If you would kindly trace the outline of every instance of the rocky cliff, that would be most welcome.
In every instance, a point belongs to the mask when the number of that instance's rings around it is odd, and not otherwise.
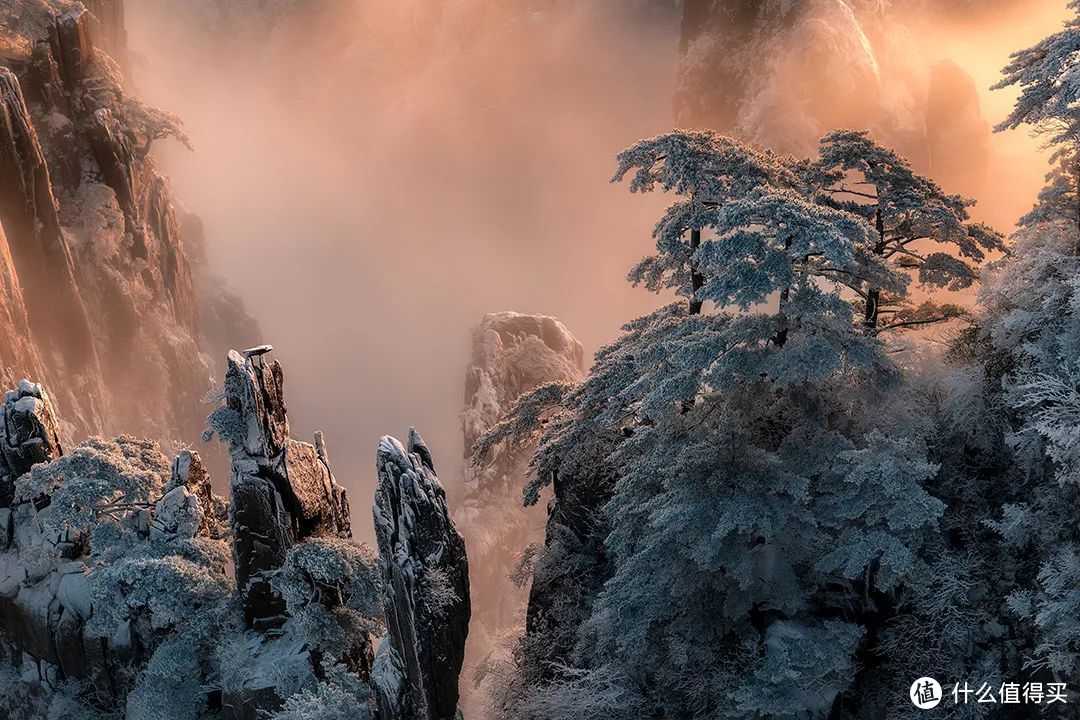
[[[290,438],[281,364],[267,361],[268,346],[241,353],[230,352],[222,402],[209,419],[212,430],[228,443],[233,465],[230,500],[212,493],[210,477],[197,453],[184,449],[170,463],[155,443],[124,436],[112,441],[92,439],[65,453],[57,410],[44,387],[26,381],[6,394],[0,416],[0,718],[153,719],[347,717],[363,720],[449,720],[457,715],[458,686],[470,616],[468,562],[427,447],[413,430],[406,446],[386,436],[377,451],[378,488],[374,505],[380,556],[353,540],[344,491],[332,475],[324,442],[303,443]]]
[[[223,355],[222,342],[257,341],[256,329],[235,298],[228,298],[235,310],[222,312],[220,284],[192,260],[183,235],[194,223],[181,223],[167,180],[158,170],[149,149],[155,140],[171,136],[186,143],[178,118],[140,102],[124,86],[122,67],[127,53],[121,0],[94,0],[88,3],[17,0],[12,22],[0,29],[0,277],[0,339],[0,377],[10,386],[22,377],[34,377],[54,388],[66,435],[73,437],[124,430],[160,439],[193,442],[203,426],[199,402],[211,383],[212,355]],[[212,332],[202,330],[207,317]]]
[[[373,679],[380,720],[451,720],[459,716],[459,675],[463,664],[471,611],[469,568],[464,542],[452,521],[443,488],[436,475],[431,453],[418,433],[411,428],[407,446],[388,436],[381,439],[377,456],[378,485],[375,496],[374,521],[380,554],[379,565],[383,580],[383,601],[388,633],[376,656]]]
[[[271,588],[270,576],[282,566],[289,548],[310,537],[352,537],[346,492],[334,479],[321,435],[316,437],[316,445],[291,439],[285,399],[283,371],[279,362],[263,362],[263,357],[272,348],[263,345],[242,354],[230,351],[224,387],[224,405],[210,416],[210,427],[228,444],[232,465],[230,505],[236,581],[244,602],[245,618],[250,627],[265,628],[281,626],[285,619],[284,599]]]
[[[706,128],[740,136],[760,146],[784,152],[811,154],[822,134],[837,128],[867,129],[882,143],[898,148],[917,167],[951,183],[959,181],[949,174],[950,168],[966,167],[965,181],[986,167],[990,129],[982,114],[970,76],[955,64],[932,66],[921,57],[903,12],[915,3],[880,3],[875,0],[805,0],[769,4],[755,0],[685,0],[682,4],[679,71],[674,103],[676,126]],[[958,8],[962,3],[939,0],[919,0],[930,11]]]
[[[465,407],[462,413],[462,430],[466,455],[464,484],[460,506],[455,514],[470,550],[473,586],[484,591],[477,593],[469,656],[476,661],[523,628],[528,579],[518,568],[532,557],[544,537],[546,510],[544,503],[525,508],[521,495],[529,477],[529,464],[536,449],[535,444],[514,447],[501,445],[494,447],[479,465],[472,462],[472,447],[478,438],[494,426],[523,394],[550,382],[578,382],[583,374],[583,347],[557,318],[504,312],[485,315],[473,332],[471,361],[465,375]]]

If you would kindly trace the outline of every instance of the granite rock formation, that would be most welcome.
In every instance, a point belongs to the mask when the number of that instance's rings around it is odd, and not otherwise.
[[[607,462],[601,462],[582,475],[559,475],[553,479],[553,496],[549,504],[543,549],[537,555],[528,596],[525,629],[520,651],[520,667],[523,679],[534,685],[542,685],[557,677],[563,667],[571,666],[579,629],[590,616],[594,603],[613,570],[604,542],[610,530],[603,508],[613,496],[617,476]],[[597,450],[591,456],[603,458],[613,451],[620,438],[613,435],[596,438]]]
[[[154,443],[124,436],[114,441],[95,439],[65,455],[59,439],[60,420],[48,393],[39,385],[25,381],[7,393],[1,411],[4,425],[0,448],[0,650],[5,663],[19,667],[26,686],[51,691],[71,680],[88,691],[122,700],[129,687],[131,664],[145,661],[170,625],[147,618],[113,621],[92,593],[96,574],[108,574],[106,542],[93,536],[101,519],[113,528],[110,537],[152,538],[164,544],[178,538],[209,538],[215,527],[220,527],[224,501],[213,495],[197,453],[186,451],[173,463],[172,482],[165,484],[171,466]],[[135,499],[144,495],[161,496],[156,504]],[[225,567],[216,567],[218,582],[224,583]],[[123,596],[113,599],[123,606]]]
[[[38,384],[22,381],[16,389],[6,392],[0,415],[3,425],[0,435],[0,547],[5,549],[10,541],[10,517],[16,479],[30,470],[35,464],[50,462],[63,454],[60,440],[59,423],[55,408],[48,393]]]
[[[176,539],[191,539],[198,536],[223,537],[226,518],[225,504],[212,490],[211,478],[199,454],[190,450],[182,450],[173,461],[171,478],[164,488],[162,498],[155,503],[150,530],[151,537],[165,541]]]
[[[312,445],[291,439],[280,363],[267,361],[268,345],[229,355],[222,405],[209,418],[211,430],[228,443],[233,465],[232,496],[228,504],[211,491],[211,479],[198,453],[184,449],[170,462],[153,442],[125,436],[109,441],[94,437],[66,453],[60,442],[60,420],[46,390],[24,380],[0,405],[0,501],[0,717],[55,717],[57,712],[100,717],[254,720],[281,711],[305,718],[326,711],[321,692],[358,719],[443,720],[458,717],[458,684],[470,619],[469,577],[464,541],[455,529],[429,450],[414,430],[405,448],[389,437],[381,441],[377,457],[379,480],[374,515],[381,556],[352,539],[345,492],[333,477],[321,432]],[[386,633],[376,659],[373,640]],[[228,572],[230,543],[235,573]]]
[[[212,373],[208,342],[201,329],[203,296],[218,297],[216,278],[199,278],[185,245],[168,180],[159,172],[149,149],[153,141],[170,136],[187,142],[177,117],[139,102],[124,88],[122,70],[127,57],[122,0],[67,1],[23,0],[18,8],[18,22],[0,29],[0,236],[0,340],[0,379],[10,386],[23,377],[35,377],[54,389],[68,438],[128,431],[166,441],[194,442],[203,426],[198,403],[209,387]],[[258,340],[243,310],[215,319],[214,334],[236,342]]]
[[[813,155],[819,138],[829,131],[842,128],[867,129],[880,142],[896,148],[921,171],[938,171],[947,168],[950,141],[958,143],[959,161],[975,165],[968,177],[985,164],[990,129],[967,87],[971,79],[953,65],[932,66],[918,55],[900,3],[883,4],[872,0],[801,0],[776,4],[752,0],[684,0],[680,36],[680,61],[674,103],[677,126],[708,129],[738,136],[757,145],[786,153]],[[957,2],[933,2],[934,7],[960,6]],[[955,179],[944,174],[937,180],[948,183]]]
[[[224,404],[210,416],[210,427],[228,444],[232,463],[230,508],[237,584],[244,601],[247,624],[258,629],[278,626],[283,621],[284,601],[270,588],[269,573],[281,567],[289,547],[305,539],[324,536],[351,537],[348,501],[344,488],[337,484],[330,470],[324,444],[319,437],[316,445],[291,439],[283,388],[283,373],[280,362],[264,360],[271,347],[262,346],[243,353],[229,352],[224,388]]]
[[[527,591],[522,577],[515,583],[510,577],[524,555],[544,539],[545,504],[523,507],[522,492],[529,479],[529,463],[536,449],[535,443],[520,446],[495,446],[478,465],[472,462],[472,447],[478,438],[497,423],[521,395],[550,382],[579,382],[583,373],[583,347],[557,318],[505,312],[486,315],[473,332],[473,356],[466,374],[465,408],[461,416],[465,451],[465,481],[457,519],[470,550],[473,587],[482,588],[474,603],[474,620],[470,643],[470,658],[476,658],[490,651],[506,635],[520,632]]]
[[[383,595],[388,634],[376,656],[372,679],[380,720],[450,720],[460,716],[458,681],[463,662],[470,617],[469,571],[464,542],[451,519],[445,495],[435,471],[431,455],[419,434],[411,428],[407,448],[391,436],[381,438],[377,455],[378,484],[375,496],[374,519],[379,551],[379,566],[383,579]]]

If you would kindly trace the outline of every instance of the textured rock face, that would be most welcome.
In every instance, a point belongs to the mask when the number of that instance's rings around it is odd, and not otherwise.
[[[966,195],[979,196],[984,189],[984,181],[988,179],[988,163],[990,156],[990,126],[983,115],[974,79],[953,61],[943,60],[931,67],[930,83],[926,109],[926,120],[931,170],[937,180],[952,191],[962,189]]]
[[[503,635],[521,630],[521,612],[525,605],[527,590],[509,580],[523,550],[544,538],[545,509],[543,503],[523,508],[522,491],[529,478],[528,466],[536,445],[517,448],[495,447],[481,466],[471,462],[473,443],[508,411],[519,396],[549,382],[577,382],[582,378],[583,348],[563,324],[553,317],[504,312],[486,315],[473,332],[473,358],[466,374],[465,408],[461,416],[466,457],[464,496],[456,515],[470,550],[473,587],[478,589],[474,607],[475,620],[470,641],[470,659],[485,654]]]
[[[978,146],[987,141],[990,129],[975,106],[975,118],[966,117],[972,109],[965,98],[959,115],[938,111],[944,100],[938,91],[954,83],[954,78],[932,72],[930,88],[924,79],[931,68],[911,50],[910,29],[904,26],[903,3],[880,4],[869,0],[804,0],[776,3],[753,0],[685,0],[682,4],[681,57],[674,102],[677,125],[737,135],[760,146],[803,155],[814,153],[819,137],[838,128],[866,128],[878,140],[901,151],[921,171],[944,169],[933,157],[942,155],[941,136],[950,135],[960,143],[966,160],[982,164]],[[960,7],[958,2],[932,2],[922,9]],[[952,128],[959,123],[967,134],[961,138]]]
[[[0,508],[11,508],[15,480],[30,469],[35,464],[51,461],[63,454],[60,439],[59,421],[51,399],[42,386],[23,380],[16,389],[6,393],[4,403],[0,411],[3,427],[0,437]]]
[[[521,666],[525,679],[534,684],[543,684],[557,676],[560,667],[570,666],[580,627],[590,615],[595,600],[613,570],[603,543],[609,532],[603,509],[612,496],[617,477],[607,464],[600,464],[584,477],[557,477],[554,481],[554,494],[549,506],[544,545],[535,565],[529,592]],[[600,437],[596,441],[601,447],[593,456],[602,457],[611,452],[618,441],[617,437]]]
[[[198,454],[185,450],[173,464],[172,480],[163,486],[158,478],[168,477],[169,463],[153,443],[127,437],[112,441],[95,440],[66,456],[59,442],[59,420],[48,393],[39,385],[25,381],[7,393],[2,408],[3,432],[0,436],[0,478],[5,494],[0,503],[0,657],[24,670],[24,681],[49,691],[65,680],[78,680],[105,696],[121,697],[130,679],[130,663],[146,660],[143,652],[167,628],[128,621],[92,633],[87,629],[96,617],[90,588],[93,574],[104,571],[99,561],[91,558],[84,528],[74,527],[69,516],[73,496],[61,504],[52,500],[65,482],[108,477],[144,477],[150,492],[163,488],[164,496],[152,507],[111,502],[113,488],[102,487],[103,497],[92,498],[120,532],[129,531],[140,537],[154,536],[165,544],[175,539],[208,538],[220,533],[224,502],[212,494]],[[57,473],[40,488],[34,479],[39,471],[46,477],[54,467]],[[19,497],[10,493],[16,481],[27,482]],[[223,579],[225,567],[217,569]]]
[[[434,469],[431,454],[417,432],[411,429],[407,448],[389,436],[381,439],[377,457],[378,485],[376,489],[374,515],[388,635],[377,653],[372,678],[381,720],[450,720],[458,715],[458,681],[463,662],[470,617],[469,575],[464,542],[450,517],[445,495]]]
[[[91,338],[90,325],[77,283],[72,255],[60,223],[48,167],[18,79],[12,71],[0,66],[0,217],[8,244],[4,251],[11,259],[15,274],[10,280],[21,285],[30,332],[20,343],[33,343],[51,369],[66,365],[80,368],[78,387],[100,403],[103,398],[98,360]],[[88,408],[82,431],[101,422]],[[14,373],[34,371],[38,368],[16,368]]]
[[[280,363],[264,360],[271,347],[265,345],[242,354],[230,351],[225,381],[225,404],[210,416],[210,425],[229,446],[232,465],[230,506],[237,585],[244,599],[246,621],[254,628],[270,628],[283,622],[284,603],[270,588],[268,573],[281,567],[290,546],[307,538],[323,536],[351,537],[349,509],[345,491],[333,478],[321,436],[317,446],[291,439],[284,396],[283,373]]]
[[[165,541],[176,539],[189,539],[201,535],[218,537],[223,534],[226,509],[220,499],[212,491],[211,479],[198,453],[190,450],[182,450],[173,461],[171,480],[165,485],[163,497],[155,504],[150,530],[151,537]]]
[[[125,92],[120,73],[126,53],[122,0],[92,0],[84,4],[60,0],[22,0],[17,24],[0,29],[0,40],[15,50],[0,60],[0,300],[0,340],[10,340],[0,351],[0,378],[11,384],[23,376],[41,379],[54,388],[70,436],[132,432],[162,440],[194,441],[203,426],[198,400],[205,394],[212,374],[200,322],[200,297],[218,297],[216,278],[197,278],[184,243],[168,182],[157,170],[149,149],[153,140],[170,136],[186,141],[176,117],[143,104]],[[247,317],[244,312],[217,313],[214,334],[231,342],[256,342],[257,327],[233,320]]]

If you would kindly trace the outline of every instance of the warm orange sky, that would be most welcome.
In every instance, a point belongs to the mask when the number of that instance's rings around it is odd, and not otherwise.
[[[991,91],[990,87],[1000,79],[1000,70],[1007,63],[1012,52],[1028,47],[1047,35],[1060,29],[1063,21],[1069,16],[1064,0],[1023,0],[1001,10],[981,16],[965,16],[963,21],[929,23],[913,19],[908,21],[927,62],[952,59],[973,77],[979,91],[984,116],[994,126],[1008,114],[1017,95],[1015,87]],[[1024,128],[994,134],[990,142],[996,156],[991,163],[991,177],[975,214],[1005,231],[1011,230],[1011,223],[1028,210],[1043,182],[1047,155]]]
[[[199,17],[195,2],[188,18],[170,0],[131,0],[128,9],[130,44],[141,56],[134,77],[141,97],[181,114],[197,149],[193,154],[165,142],[155,147],[181,201],[203,217],[211,261],[239,290],[285,366],[290,415],[299,437],[324,429],[337,472],[357,498],[368,497],[373,483],[372,458],[379,435],[420,427],[449,481],[460,468],[461,438],[458,420],[472,327],[484,313],[507,310],[558,315],[591,353],[616,336],[622,323],[666,301],[625,283],[626,271],[653,246],[649,234],[667,198],[631,196],[624,185],[609,185],[616,153],[638,139],[670,130],[678,38],[676,6],[646,22],[626,18],[622,3],[559,3],[560,12],[521,14],[526,1],[457,0],[432,16],[433,0],[353,3],[355,17],[335,13],[328,21],[302,14],[272,31],[242,17],[236,26]],[[899,61],[927,74],[934,60],[950,58],[976,79],[985,118],[993,124],[1006,114],[1013,93],[989,90],[1010,53],[1059,28],[1065,0],[1017,0],[1013,10],[957,23],[911,18]],[[1005,230],[1031,206],[1047,168],[1035,142],[1022,130],[993,136],[994,157],[975,215]]]

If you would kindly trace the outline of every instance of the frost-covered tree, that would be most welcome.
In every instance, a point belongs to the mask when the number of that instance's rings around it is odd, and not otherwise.
[[[1004,551],[1007,603],[1011,622],[1019,626],[1033,669],[1068,679],[1080,668],[1080,654],[1078,650],[1080,602],[1076,594],[1076,558],[1080,543],[1080,525],[1071,509],[1080,499],[1080,467],[1076,439],[1080,434],[1080,399],[1077,395],[1080,318],[1077,313],[1080,283],[1080,261],[1076,254],[1076,228],[1069,219],[1028,225],[1015,234],[1010,258],[994,267],[982,296],[986,309],[983,330],[985,348],[980,359],[998,378],[992,397],[1000,407],[998,420],[1009,463],[999,474],[995,487],[996,508],[989,526],[999,535]]]
[[[946,193],[931,179],[916,173],[905,158],[870,139],[867,132],[841,130],[826,135],[821,141],[818,158],[812,167],[813,181],[820,187],[824,202],[867,218],[874,228],[870,247],[875,255],[897,267],[916,271],[919,282],[927,287],[957,290],[969,287],[977,278],[977,265],[985,259],[987,251],[1003,249],[1001,235],[981,223],[971,222],[967,208],[975,201]],[[866,290],[864,300],[864,324],[871,329],[891,329],[923,325],[955,317],[964,310],[955,305],[942,305],[928,301],[914,308],[904,294],[893,294],[872,286]]]
[[[1023,226],[1050,220],[1067,220],[1080,228],[1080,108],[1076,105],[1080,97],[1080,66],[1077,61],[1080,50],[1080,1],[1070,0],[1067,7],[1077,14],[1066,22],[1062,30],[1047,37],[1030,47],[1013,54],[995,88],[1018,87],[1020,95],[1011,113],[995,128],[998,132],[1026,125],[1055,149],[1051,159],[1052,169],[1047,178],[1048,183],[1042,192],[1034,209],[1020,221]]]
[[[857,298],[874,286],[902,296],[907,277],[872,250],[873,228],[862,215],[799,194],[798,163],[760,156],[709,134],[675,133],[638,144],[633,150],[695,146],[693,153],[647,152],[635,163],[620,155],[620,173],[642,166],[632,189],[648,190],[656,183],[681,195],[657,226],[657,254],[645,260],[631,276],[655,290],[673,286],[681,295],[716,306],[716,313],[677,303],[625,325],[622,337],[599,352],[589,377],[578,387],[548,386],[533,392],[477,448],[508,436],[543,435],[534,465],[538,484],[597,476],[596,467],[606,464],[615,480],[602,509],[607,578],[590,604],[561,670],[537,684],[514,687],[509,703],[521,717],[637,718],[642,717],[822,717],[838,710],[853,715],[894,692],[879,655],[886,628],[899,617],[933,558],[943,504],[925,490],[938,468],[928,457],[919,411],[908,400],[881,338],[863,331]],[[732,151],[740,160],[770,158],[760,182],[727,178]],[[692,227],[703,231],[693,249],[686,237]]]
[[[998,403],[1003,446],[1008,460],[992,490],[998,506],[989,525],[1000,537],[1003,594],[1008,624],[1024,653],[1028,671],[1068,681],[1080,668],[1080,596],[1077,591],[1080,574],[1080,525],[1072,509],[1080,499],[1080,469],[1075,438],[1080,434],[1080,405],[1076,392],[1080,371],[1076,359],[1080,350],[1080,196],[1077,192],[1080,164],[1080,116],[1077,112],[1080,39],[1080,17],[1072,17],[1062,30],[1013,55],[997,87],[1017,86],[1021,92],[1011,114],[998,127],[998,131],[1028,125],[1054,149],[1048,182],[1033,210],[1021,220],[1008,257],[993,267],[985,283],[979,359],[996,383],[991,387],[993,400]],[[1069,9],[1080,12],[1080,2],[1069,2]]]
[[[376,569],[374,553],[366,546],[342,538],[316,538],[290,548],[283,566],[271,580],[271,584],[285,601],[289,617],[287,631],[304,638],[310,650],[326,656],[333,663],[342,662],[349,666],[370,665],[371,639],[383,630],[379,617],[381,613],[381,588]]]
[[[630,192],[648,192],[658,189],[675,193],[683,197],[670,206],[653,230],[657,253],[645,258],[631,270],[630,280],[654,291],[671,287],[679,296],[688,298],[691,315],[700,313],[703,299],[699,294],[707,278],[697,253],[702,243],[702,231],[707,226],[711,213],[731,199],[741,197],[757,187],[793,187],[798,181],[782,160],[765,151],[758,151],[736,140],[708,131],[685,131],[658,136],[638,143],[619,154],[614,181],[620,181],[631,174]]]

